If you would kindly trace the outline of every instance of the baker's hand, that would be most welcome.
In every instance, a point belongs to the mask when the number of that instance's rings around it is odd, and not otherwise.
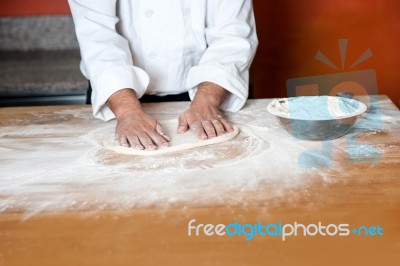
[[[154,150],[160,147],[167,146],[170,139],[164,132],[160,124],[154,118],[147,114],[142,110],[139,102],[133,90],[129,89],[123,89],[113,94],[108,100],[107,104],[117,117],[117,125],[115,135],[121,146],[130,147],[141,150],[145,149],[150,150]]]
[[[170,139],[164,132],[160,124],[154,118],[147,114],[142,111],[141,112],[129,113],[125,114],[121,117],[117,119],[117,125],[115,135],[121,146],[130,147],[141,150],[145,149],[150,150],[154,150],[158,147],[163,147],[167,146]]]
[[[227,95],[227,91],[214,83],[206,82],[200,85],[189,109],[179,116],[179,120],[178,133],[185,133],[190,129],[196,136],[203,140],[223,135],[226,132],[231,132],[234,130],[232,126],[224,117],[222,113],[219,109],[219,107]]]

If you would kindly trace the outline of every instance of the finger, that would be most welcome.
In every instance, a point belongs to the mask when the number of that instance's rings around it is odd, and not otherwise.
[[[162,136],[159,134],[155,132],[149,132],[148,134],[152,141],[154,143],[159,147],[167,147],[169,144],[167,140]]]
[[[182,116],[181,114],[178,120],[178,125],[177,132],[180,134],[187,132],[189,128],[189,126],[184,115],[183,113]]]
[[[214,127],[217,134],[217,136],[219,136],[224,135],[225,131],[224,127],[220,121],[215,119],[211,121]]]
[[[193,122],[193,123],[189,125],[192,132],[199,138],[204,140],[207,139],[207,136],[201,123],[199,122]]]
[[[147,150],[156,150],[157,148],[157,147],[153,142],[151,138],[150,138],[148,134],[144,133],[143,133],[139,135],[138,136],[139,140],[142,146]]]
[[[206,133],[208,138],[213,138],[217,136],[215,129],[212,123],[213,122],[207,121],[203,121],[202,124],[204,129]]]
[[[126,136],[125,134],[116,134],[116,138],[121,146],[125,147],[129,147],[130,146]]]
[[[224,127],[227,132],[233,132],[234,130],[233,126],[224,118],[221,118],[220,121]]]
[[[128,140],[130,145],[128,145],[132,148],[140,150],[143,150],[144,148],[141,144],[137,136],[135,135],[128,135],[127,140]]]
[[[168,143],[171,140],[169,136],[165,134],[165,133],[161,125],[157,122],[156,127],[156,132],[163,137],[163,139],[167,141]]]

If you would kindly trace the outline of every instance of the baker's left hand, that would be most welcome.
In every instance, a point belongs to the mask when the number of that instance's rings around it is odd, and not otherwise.
[[[231,132],[234,130],[232,126],[224,117],[219,107],[224,100],[228,93],[225,89],[211,82],[205,82],[200,84],[197,92],[188,110],[181,114],[179,118],[178,133],[185,133],[190,129],[197,137],[204,140],[225,134],[225,132]]]

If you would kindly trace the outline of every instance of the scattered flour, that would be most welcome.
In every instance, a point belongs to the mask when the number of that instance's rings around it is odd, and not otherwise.
[[[318,169],[306,169],[299,164],[299,156],[308,150],[321,150],[321,142],[301,141],[293,139],[266,110],[266,101],[256,100],[248,102],[245,108],[237,114],[228,114],[228,119],[241,128],[241,133],[231,141],[215,145],[212,149],[205,147],[184,152],[177,152],[169,155],[147,156],[130,156],[117,154],[102,147],[102,141],[114,134],[115,122],[106,123],[93,119],[89,109],[77,109],[61,111],[53,117],[46,113],[38,114],[46,119],[46,124],[33,113],[17,123],[2,124],[0,128],[0,212],[25,212],[27,217],[43,212],[75,211],[124,210],[154,207],[191,207],[259,204],[266,207],[276,204],[293,201],[314,182],[334,182],[335,177],[342,175],[340,165],[334,165],[330,168]],[[161,114],[154,113],[158,119],[172,119],[185,109],[186,105],[180,103],[173,108],[165,108]],[[335,152],[346,152],[346,139],[339,139],[332,142]],[[362,119],[354,129],[363,133],[373,121],[368,119]],[[382,121],[387,125],[399,127],[399,120],[388,119]],[[63,117],[62,122],[57,122],[57,116]],[[386,146],[379,149],[390,149]],[[383,131],[383,127],[375,130]]]

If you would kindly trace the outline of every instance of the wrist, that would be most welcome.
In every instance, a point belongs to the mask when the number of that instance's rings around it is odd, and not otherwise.
[[[210,82],[202,82],[198,87],[198,89],[192,103],[194,105],[198,103],[211,105],[215,107],[219,107],[223,102],[227,96],[229,92],[222,87],[214,83]]]
[[[130,89],[123,89],[116,92],[110,96],[106,104],[113,112],[117,119],[120,119],[127,116],[131,116],[141,112],[143,112],[142,108],[134,90]]]

